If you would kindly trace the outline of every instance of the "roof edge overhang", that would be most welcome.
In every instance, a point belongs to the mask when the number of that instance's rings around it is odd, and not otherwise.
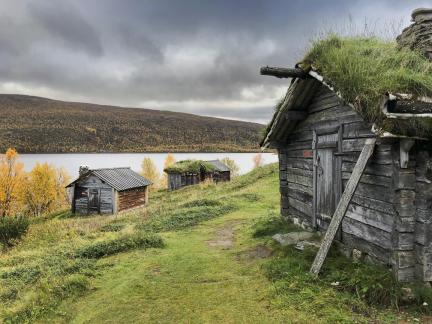
[[[283,102],[279,110],[275,115],[270,124],[269,129],[260,145],[263,151],[268,148],[277,148],[279,143],[277,136],[278,130],[282,127],[288,128],[283,135],[288,135],[293,129],[297,123],[297,121],[287,119],[283,117],[287,111],[304,109],[307,101],[306,97],[313,93],[319,84],[323,85],[329,89],[334,93],[349,106],[355,110],[354,104],[345,101],[340,92],[336,91],[335,88],[325,81],[323,76],[311,69],[307,74],[312,78],[293,78],[290,86],[286,94]],[[432,98],[424,96],[417,96],[410,94],[395,94],[387,93],[383,102],[381,108],[386,118],[399,119],[422,118],[432,118]],[[399,103],[404,102],[406,106],[407,102],[415,103],[419,103],[423,105],[427,105],[430,112],[424,113],[410,113],[404,112],[398,113],[388,111],[389,104],[389,103],[399,101]],[[407,138],[419,140],[428,140],[430,139],[419,137],[394,134],[377,128],[373,123],[372,131],[377,136],[383,138]],[[305,86],[308,82],[315,85],[309,88]],[[295,97],[300,94],[304,97],[300,100]],[[303,104],[298,104],[303,100]]]

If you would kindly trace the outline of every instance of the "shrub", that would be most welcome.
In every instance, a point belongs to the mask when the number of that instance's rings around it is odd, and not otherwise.
[[[94,243],[77,250],[76,255],[77,257],[88,258],[99,258],[122,252],[123,252],[137,248],[152,248],[150,247],[160,248],[164,246],[164,243],[161,237],[157,235],[148,233],[137,233],[125,236],[121,236],[115,239],[104,241]]]
[[[101,227],[100,231],[105,232],[118,232],[122,230],[125,226],[124,224],[114,223],[110,223],[112,224],[107,224]]]
[[[17,217],[10,217],[6,216],[0,218],[0,241],[5,247],[12,246],[14,242],[20,239],[28,230],[29,222],[27,218],[21,216]]]

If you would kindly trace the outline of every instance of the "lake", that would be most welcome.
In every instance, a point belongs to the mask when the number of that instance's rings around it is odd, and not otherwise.
[[[47,162],[57,167],[64,167],[73,178],[77,177],[78,171],[80,165],[86,165],[92,168],[129,167],[138,172],[141,170],[141,163],[144,157],[150,157],[156,165],[161,173],[163,170],[163,165],[168,153],[73,153],[67,154],[21,154],[20,156],[26,171],[30,171],[37,162],[42,163]],[[234,160],[240,167],[240,175],[249,172],[253,167],[253,163],[252,158],[258,153],[172,153],[177,161],[188,159],[193,159],[210,160],[221,159],[227,157]],[[277,162],[277,155],[273,153],[262,153],[264,164]]]

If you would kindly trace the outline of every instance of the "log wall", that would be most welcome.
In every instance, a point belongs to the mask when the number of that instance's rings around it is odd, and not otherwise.
[[[307,109],[309,117],[298,123],[294,130],[279,149],[281,208],[282,216],[306,228],[325,230],[331,219],[324,219],[318,220],[318,224],[314,224],[314,195],[315,191],[314,174],[314,154],[313,145],[314,129],[338,132],[338,147],[335,155],[337,172],[340,176],[342,193],[349,178],[366,139],[375,136],[370,130],[372,125],[364,123],[363,119],[350,107],[345,104],[332,92],[323,86],[317,93]],[[395,216],[393,183],[392,143],[379,143],[364,172],[342,223],[342,230],[338,239],[350,250],[355,248],[365,253],[372,259],[387,264],[391,264],[392,248],[392,234]]]
[[[419,280],[432,282],[432,177],[427,163],[432,160],[432,156],[430,152],[422,150],[417,150],[415,153],[416,160],[415,197],[415,211],[414,234],[415,264],[416,276]]]
[[[118,192],[118,211],[120,211],[136,207],[145,205],[147,203],[148,199],[148,187],[140,187],[142,188],[138,188],[126,190]]]

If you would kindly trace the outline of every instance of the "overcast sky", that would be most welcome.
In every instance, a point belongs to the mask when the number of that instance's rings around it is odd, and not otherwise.
[[[365,30],[389,38],[397,34],[410,23],[410,13],[414,8],[430,6],[430,1],[410,0],[291,0],[51,0],[0,0],[0,93],[17,93],[41,96],[64,100],[169,110],[267,123],[271,116],[275,102],[282,96],[289,81],[259,75],[259,67],[264,65],[291,66],[300,60],[311,39],[324,32],[334,30],[344,33],[351,33]]]

